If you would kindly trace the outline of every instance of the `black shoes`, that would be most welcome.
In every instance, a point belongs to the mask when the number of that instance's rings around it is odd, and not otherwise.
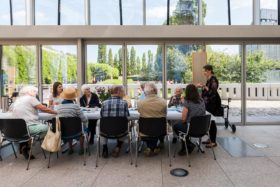
[[[176,144],[177,142],[177,138],[175,137],[173,137],[172,142],[172,144]]]

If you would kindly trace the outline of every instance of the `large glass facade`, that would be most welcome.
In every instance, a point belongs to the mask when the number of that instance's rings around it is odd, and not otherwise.
[[[66,0],[61,0],[61,25],[85,25],[85,8],[84,1],[78,0],[70,0],[72,1]]]
[[[253,21],[252,14],[253,16],[252,10],[253,12],[253,1],[244,1],[236,0],[232,0],[230,1],[231,5],[231,24],[234,25],[251,25]]]
[[[36,71],[37,73],[36,56],[36,50],[35,46],[19,45],[4,45],[3,47],[2,64],[2,68],[4,72],[3,74],[4,86],[4,94],[10,96],[11,98],[12,93],[16,91],[16,92],[19,91],[22,86],[27,85],[32,85],[37,86],[37,76]]]
[[[42,67],[43,89],[43,99],[45,103],[48,103],[49,96],[52,92],[52,84],[57,81],[62,83],[65,87],[69,86],[73,86],[76,87],[77,85],[77,47],[73,45],[43,45],[42,48]]]
[[[164,0],[160,1],[150,0],[146,0],[146,24],[149,25],[165,25],[167,20],[167,1]]]
[[[246,81],[247,101],[246,105],[247,109],[246,117],[248,122],[280,122],[280,88],[280,45],[247,45],[246,74]]]
[[[210,0],[205,0],[205,3],[206,5],[204,9],[205,13],[204,24],[207,25],[228,25],[228,18],[227,1],[225,0],[214,0],[216,1]]]
[[[13,18],[13,25],[26,25],[26,1],[24,0],[12,0],[12,4]]]
[[[38,25],[57,25],[58,23],[58,1],[56,0],[51,0],[53,1],[47,0],[36,0],[35,3],[35,24]]]
[[[143,0],[133,0],[135,1],[127,0],[122,0],[122,5],[123,21],[123,25],[143,25]]]

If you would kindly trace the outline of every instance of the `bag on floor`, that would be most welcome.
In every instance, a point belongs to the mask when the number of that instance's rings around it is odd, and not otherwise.
[[[41,146],[42,148],[43,149],[49,152],[56,152],[60,151],[61,147],[61,134],[60,121],[58,117],[56,117],[56,130],[54,133],[51,129],[51,127],[49,127],[48,131],[43,141]]]

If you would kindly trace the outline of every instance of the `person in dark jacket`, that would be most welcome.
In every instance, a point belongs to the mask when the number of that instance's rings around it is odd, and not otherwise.
[[[221,115],[221,99],[218,92],[219,82],[215,75],[214,74],[212,65],[206,64],[203,68],[203,73],[204,75],[207,79],[206,85],[200,85],[201,88],[202,86],[202,97],[205,103],[206,109],[206,110],[214,116],[218,116]],[[211,142],[209,141],[203,143],[208,144],[206,147],[209,148],[218,146],[217,145],[216,141],[217,129],[216,124],[214,120],[211,121],[211,122],[209,134],[210,134],[210,138]]]
[[[97,95],[97,94],[91,92],[89,85],[83,85],[81,89],[83,93],[83,95],[80,99],[80,106],[83,107],[91,108],[98,107],[100,108],[101,106],[99,99]],[[96,126],[97,120],[89,120],[88,123],[88,129],[90,134],[90,138],[89,143],[92,144],[94,143],[94,137]]]

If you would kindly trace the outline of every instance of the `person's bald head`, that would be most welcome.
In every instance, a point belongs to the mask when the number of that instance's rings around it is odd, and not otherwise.
[[[181,96],[183,91],[182,88],[178,87],[175,89],[175,95],[179,97]]]
[[[121,85],[113,85],[111,89],[111,93],[113,96],[117,96],[122,97],[124,96],[124,87]]]

